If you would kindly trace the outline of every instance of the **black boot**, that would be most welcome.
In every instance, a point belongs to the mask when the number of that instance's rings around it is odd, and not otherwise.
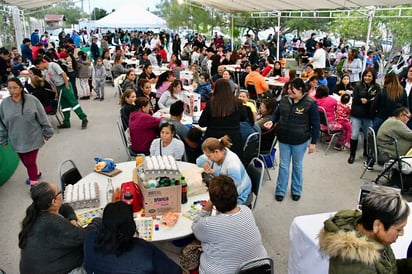
[[[355,159],[356,153],[358,142],[358,140],[352,140],[351,138],[350,143],[350,157],[348,159],[348,163],[351,164],[353,163]]]
[[[364,139],[363,146],[363,156],[366,157],[368,156],[367,147],[367,141],[368,140]]]

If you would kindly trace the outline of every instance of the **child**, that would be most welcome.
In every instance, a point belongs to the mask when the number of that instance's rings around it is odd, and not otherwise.
[[[93,72],[95,84],[95,90],[97,94],[97,97],[93,100],[98,100],[103,101],[104,99],[104,93],[105,73],[105,68],[103,65],[103,61],[102,57],[98,57],[96,60],[96,64],[94,68],[94,72]]]
[[[348,104],[350,100],[350,95],[346,93],[345,93],[341,95],[340,103],[338,103],[336,110],[336,119],[337,123],[341,124],[342,128],[342,132],[339,139],[338,140],[338,144],[344,144],[345,148],[349,149],[350,145],[350,141],[352,128],[351,126],[350,119],[350,113],[351,109],[349,105]]]
[[[79,98],[82,100],[86,100],[90,99],[90,89],[89,85],[88,80],[90,77],[91,60],[87,60],[87,56],[85,52],[79,51],[78,54],[79,58],[77,61],[77,77],[79,80],[82,96]]]

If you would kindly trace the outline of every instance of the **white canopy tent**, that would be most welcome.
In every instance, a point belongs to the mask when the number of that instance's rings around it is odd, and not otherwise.
[[[114,12],[100,19],[95,22],[96,27],[117,28],[139,29],[146,28],[150,29],[153,28],[163,28],[167,27],[166,21],[152,13],[142,8],[134,3],[130,3],[120,8]]]
[[[218,0],[189,0],[187,1],[207,6],[232,13],[241,12],[270,11],[302,10],[336,9],[346,9],[370,6],[392,6],[406,4],[410,4],[412,0],[317,0],[313,1],[301,0],[258,0],[260,1],[252,0],[228,0],[224,1]]]

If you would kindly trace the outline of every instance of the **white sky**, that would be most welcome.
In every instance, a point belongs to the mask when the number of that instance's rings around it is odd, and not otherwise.
[[[88,0],[84,0],[83,4],[85,12],[89,12],[89,1],[90,1],[90,8],[92,11],[95,7],[100,8],[105,10],[109,13],[114,9],[118,10],[117,9],[126,5],[132,1],[130,0]],[[159,0],[133,0],[133,2],[136,2],[146,9],[147,9],[148,7],[151,12],[155,10],[155,5],[159,3],[161,1]],[[80,6],[80,3],[76,4]]]

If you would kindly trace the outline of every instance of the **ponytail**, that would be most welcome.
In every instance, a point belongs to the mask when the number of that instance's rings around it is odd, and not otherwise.
[[[230,148],[232,145],[231,139],[226,135],[224,135],[224,136],[218,139],[213,137],[208,138],[203,142],[202,146],[202,150],[211,151],[219,150],[223,150],[226,148]]]

